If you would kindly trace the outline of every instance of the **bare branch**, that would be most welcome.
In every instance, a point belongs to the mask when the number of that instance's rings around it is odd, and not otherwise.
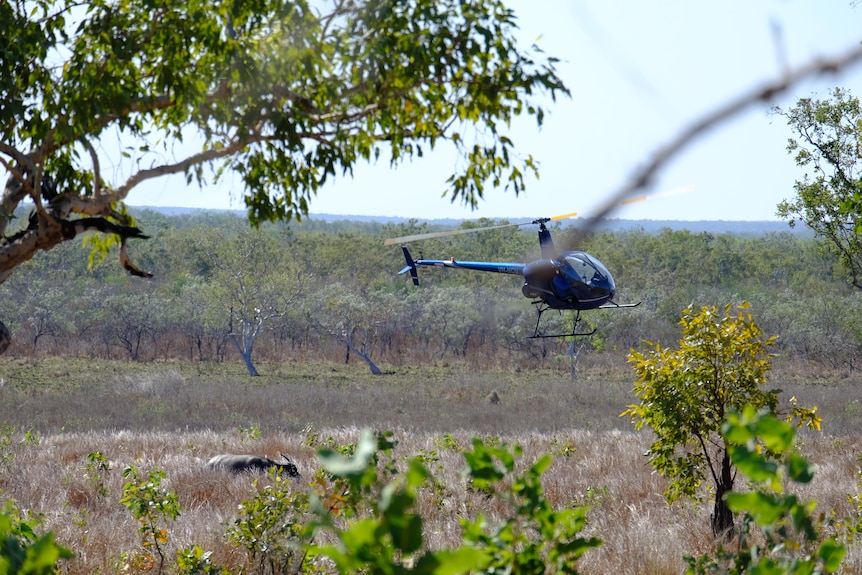
[[[862,60],[862,44],[846,52],[827,59],[816,59],[797,69],[790,71],[779,78],[749,92],[745,93],[712,111],[683,130],[674,138],[656,152],[651,160],[642,168],[621,188],[609,196],[597,213],[592,216],[577,235],[581,236],[589,231],[601,220],[618,207],[619,203],[628,198],[641,189],[647,187],[659,171],[677,155],[699,137],[718,125],[757,103],[770,101],[776,96],[804,80],[824,74],[840,72]]]
[[[345,13],[344,6],[344,0],[338,0],[330,13],[323,18],[324,23],[321,32],[319,41],[322,43],[328,33],[330,26],[337,16],[339,16]]]
[[[29,168],[32,168],[32,161],[29,155],[23,153],[15,147],[2,142],[0,142],[0,153],[10,157],[18,163]],[[9,165],[4,159],[0,158],[0,162],[8,169]]]
[[[98,197],[102,194],[101,181],[101,172],[99,159],[95,149],[87,139],[82,139],[82,142],[90,154],[93,166],[94,186],[93,196]]]
[[[127,252],[127,243],[126,238],[121,239],[120,260],[121,266],[125,269],[132,275],[145,278],[152,278],[154,274],[142,270],[136,265],[132,261]]]

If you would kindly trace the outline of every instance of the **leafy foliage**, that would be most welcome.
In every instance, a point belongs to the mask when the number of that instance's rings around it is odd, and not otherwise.
[[[88,453],[86,467],[87,473],[86,477],[93,487],[96,496],[100,498],[105,498],[110,494],[105,484],[105,474],[110,471],[110,460],[100,451]]]
[[[794,450],[795,430],[790,422],[782,421],[767,410],[758,411],[750,405],[741,411],[731,410],[722,428],[722,435],[730,445],[730,456],[733,463],[752,483],[755,490],[746,493],[732,492],[726,494],[727,504],[735,512],[743,515],[743,525],[739,531],[737,552],[729,552],[719,549],[716,557],[687,558],[690,574],[724,573],[731,574],[755,573],[762,574],[793,574],[834,573],[840,568],[846,549],[834,539],[821,537],[813,513],[817,502],[801,502],[796,495],[787,493],[786,482],[806,484],[814,477],[814,467]],[[762,538],[754,532],[758,527]]]
[[[308,493],[290,488],[290,480],[279,475],[272,470],[272,484],[261,489],[254,498],[242,503],[239,509],[239,516],[226,533],[233,544],[246,549],[255,573],[261,574],[295,572],[294,568],[304,560],[305,554],[302,550],[303,531],[309,519]]]
[[[465,472],[477,489],[485,489],[510,505],[513,510],[510,516],[496,526],[482,515],[471,521],[463,520],[464,541],[482,550],[481,571],[487,573],[507,572],[532,573],[576,573],[576,562],[586,552],[601,545],[601,540],[595,537],[580,537],[580,533],[586,526],[587,507],[582,506],[558,510],[553,509],[545,498],[540,478],[553,461],[550,455],[542,456],[521,475],[514,475],[516,457],[522,454],[520,447],[489,446],[477,438],[473,438],[473,451],[464,451],[468,466]],[[511,485],[503,489],[502,482],[510,476]]]
[[[632,417],[638,430],[647,424],[657,435],[649,453],[650,461],[659,473],[676,479],[668,486],[667,497],[671,503],[682,496],[693,496],[709,468],[716,470],[715,455],[705,447],[713,445],[727,411],[734,406],[754,405],[758,407],[776,408],[777,395],[759,390],[769,368],[767,349],[773,340],[765,339],[750,314],[732,316],[728,305],[722,318],[716,307],[705,307],[697,311],[691,308],[685,308],[680,322],[683,332],[678,351],[656,345],[646,354],[633,350],[628,356],[637,376],[634,391],[641,403],[629,406],[623,414]],[[684,449],[684,455],[678,455],[677,449]]]
[[[0,428],[0,469],[4,469],[11,467],[11,464],[14,459],[14,454],[11,449],[14,434],[17,430],[12,426],[4,423]]]
[[[857,492],[847,496],[853,510],[850,516],[843,522],[839,522],[839,528],[846,533],[848,539],[852,537],[858,538],[862,531],[862,471],[858,471]],[[862,456],[859,456],[858,461],[862,462]]]
[[[862,109],[858,99],[842,88],[835,88],[828,100],[801,98],[794,107],[787,110],[775,107],[774,112],[784,117],[796,135],[796,139],[790,139],[787,148],[797,165],[807,170],[803,177],[795,182],[796,199],[779,203],[778,214],[793,224],[798,219],[814,231],[835,252],[850,275],[850,281],[855,288],[862,289],[862,194],[862,158],[858,144],[862,122]]]
[[[179,575],[230,575],[230,572],[220,566],[216,565],[212,562],[212,552],[203,550],[200,546],[195,545],[188,548],[179,550],[176,561]]]
[[[523,115],[542,125],[549,99],[569,92],[555,73],[555,60],[536,47],[522,49],[515,40],[516,16],[501,0],[423,0],[407,3],[390,0],[335,0],[319,3],[272,0],[172,3],[51,0],[14,0],[0,6],[0,22],[10,48],[0,53],[0,162],[9,174],[0,208],[0,281],[39,250],[47,250],[92,230],[103,235],[87,241],[96,249],[91,263],[99,262],[110,242],[119,242],[121,262],[133,275],[148,275],[129,261],[125,240],[146,237],[121,205],[132,189],[148,180],[178,173],[202,186],[231,172],[240,176],[251,223],[306,216],[311,199],[330,179],[351,175],[355,165],[385,156],[393,167],[424,155],[446,141],[459,160],[449,179],[440,182],[453,197],[475,207],[488,184],[524,190],[524,176],[538,171],[532,155],[520,156],[507,132],[514,119]],[[12,237],[5,234],[16,209],[28,197],[37,211]],[[102,144],[108,137],[121,143],[115,153]],[[102,165],[120,166],[113,178]]]
[[[21,517],[12,500],[7,499],[0,515],[0,573],[7,575],[50,575],[56,573],[59,560],[75,557],[71,551],[55,543],[53,534],[37,535],[39,524],[38,520],[29,520]]]
[[[327,529],[335,535],[338,543],[331,545],[314,545],[309,549],[312,556],[324,555],[333,560],[340,572],[492,573],[505,572],[534,573],[576,573],[576,560],[588,550],[601,544],[598,539],[578,537],[586,522],[586,508],[553,510],[543,495],[540,478],[551,462],[550,456],[542,457],[521,475],[514,474],[516,459],[522,453],[519,447],[490,446],[475,438],[472,450],[463,452],[467,465],[463,473],[477,489],[483,489],[509,506],[512,513],[497,524],[482,516],[461,520],[465,541],[458,549],[423,552],[422,518],[411,511],[430,474],[420,456],[410,458],[405,472],[394,474],[391,465],[383,465],[385,472],[382,479],[375,468],[379,447],[384,454],[392,446],[384,437],[365,432],[350,459],[333,451],[321,451],[322,463],[329,472],[348,481],[351,493],[362,493],[369,497],[370,515],[354,520],[342,528],[335,523],[331,508],[318,499],[313,504],[319,518],[314,529]]]
[[[167,477],[163,470],[157,469],[150,470],[145,477],[137,467],[129,466],[123,470],[123,477],[129,480],[123,487],[123,495],[120,502],[130,510],[140,525],[138,529],[145,552],[132,558],[133,564],[140,568],[148,570],[155,568],[157,573],[162,573],[165,561],[165,547],[168,542],[167,523],[177,518],[181,512],[176,493],[162,489],[161,482]],[[156,558],[150,550],[155,550]]]
[[[776,412],[778,404],[778,390],[761,390],[770,367],[769,349],[775,338],[765,336],[748,309],[748,304],[742,304],[736,314],[731,314],[731,306],[727,306],[722,315],[715,306],[705,306],[696,312],[691,306],[682,311],[682,334],[678,349],[672,350],[656,345],[646,354],[633,350],[628,356],[637,376],[634,389],[640,403],[631,405],[622,413],[631,417],[638,429],[647,424],[657,436],[648,453],[652,466],[662,475],[672,479],[664,493],[670,503],[682,497],[695,497],[702,482],[709,477],[715,486],[715,508],[713,530],[722,534],[734,524],[724,504],[724,494],[732,489],[735,475],[727,443],[719,434],[729,411],[747,406]],[[819,429],[819,420],[812,409],[794,408],[802,421]]]

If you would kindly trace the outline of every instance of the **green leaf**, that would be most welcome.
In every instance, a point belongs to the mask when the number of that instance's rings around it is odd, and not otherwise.
[[[778,454],[782,454],[787,452],[792,448],[795,437],[795,432],[792,425],[775,417],[758,417],[753,425],[753,431],[761,440],[769,451]]]
[[[768,483],[774,490],[778,491],[781,487],[780,480],[779,467],[777,463],[743,446],[731,445],[728,449],[731,459],[740,471],[753,481],[759,483]]]
[[[553,462],[553,457],[547,454],[541,457],[535,462],[531,468],[531,471],[534,475],[539,476],[543,474],[550,466]]]
[[[787,457],[786,465],[788,476],[793,481],[801,483],[809,483],[813,478],[815,470],[814,466],[808,463],[807,459],[796,453],[792,453]]]
[[[846,553],[846,549],[844,545],[838,543],[833,539],[826,539],[820,546],[817,552],[817,556],[823,562],[823,569],[825,573],[834,573],[839,569]]]
[[[416,565],[418,573],[431,573],[435,575],[456,575],[473,572],[481,568],[486,559],[486,554],[483,550],[469,546],[462,546],[455,550],[445,550],[437,552],[431,561],[429,556],[423,556]]]
[[[366,547],[373,546],[377,540],[376,532],[379,528],[379,522],[373,518],[367,518],[354,521],[347,530],[342,533],[342,542],[346,545],[348,549],[356,551]]]
[[[419,516],[410,514],[396,521],[390,522],[390,533],[395,548],[403,553],[410,554],[420,549],[423,545],[422,520]]]
[[[758,525],[770,525],[774,523],[783,516],[785,512],[785,508],[781,499],[774,495],[759,492],[739,493],[732,492],[725,495],[726,500],[729,507],[732,511],[739,513],[745,512],[750,514]]]
[[[347,478],[363,476],[376,452],[377,443],[371,430],[366,429],[361,432],[360,439],[357,444],[352,457],[348,458],[331,449],[321,449],[318,453],[318,457],[322,465],[326,470],[334,475]]]

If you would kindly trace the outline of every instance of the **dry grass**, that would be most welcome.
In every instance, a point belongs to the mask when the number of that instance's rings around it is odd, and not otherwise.
[[[62,543],[76,550],[79,556],[68,565],[69,574],[118,571],[123,551],[133,555],[140,550],[136,524],[131,514],[119,502],[124,482],[121,471],[125,465],[163,469],[168,477],[165,487],[175,490],[184,513],[169,527],[171,548],[197,545],[214,552],[214,560],[235,570],[248,559],[244,551],[229,544],[224,534],[236,516],[238,503],[251,498],[270,479],[247,474],[236,476],[204,470],[203,464],[211,455],[224,452],[288,453],[297,463],[304,477],[294,482],[300,490],[315,471],[315,455],[300,434],[268,434],[254,441],[237,432],[115,432],[58,433],[42,437],[38,444],[16,442],[12,451],[14,457],[0,479],[4,496],[16,499],[18,506],[40,515]],[[648,439],[641,433],[615,430],[599,431],[573,430],[557,433],[521,433],[499,438],[524,447],[523,466],[544,452],[558,456],[544,478],[545,494],[554,506],[591,505],[588,532],[601,538],[605,545],[587,554],[580,564],[582,573],[654,574],[682,572],[684,555],[698,555],[715,550],[708,525],[709,504],[684,503],[668,506],[661,495],[665,481],[652,473],[642,455]],[[421,453],[430,458],[429,466],[441,487],[425,489],[418,510],[424,518],[428,545],[434,548],[454,546],[459,542],[457,519],[482,511],[494,516],[503,510],[492,506],[484,496],[468,489],[458,471],[464,464],[459,452],[436,433],[396,430],[398,459]],[[807,499],[817,499],[821,510],[848,514],[847,494],[855,492],[858,468],[853,462],[862,449],[861,438],[811,437],[803,443],[803,451],[820,466],[815,481],[799,493]],[[101,496],[86,456],[100,450],[112,463],[100,481],[109,493]],[[356,442],[360,431],[354,427],[319,431],[321,438],[332,438],[338,445]],[[862,552],[854,545],[845,563],[848,573],[862,573]],[[469,446],[470,434],[460,432],[451,436],[460,446]]]
[[[465,448],[475,434],[523,446],[525,466],[545,452],[557,456],[543,480],[547,497],[554,506],[590,505],[588,532],[604,540],[603,547],[589,552],[579,565],[582,573],[658,574],[684,571],[683,557],[715,551],[709,527],[710,502],[667,505],[662,496],[666,482],[654,474],[643,456],[650,438],[617,416],[632,399],[623,370],[604,363],[582,366],[579,381],[572,383],[565,372],[475,374],[461,367],[402,370],[377,379],[343,366],[268,366],[270,375],[255,380],[236,374],[211,375],[182,366],[100,366],[109,373],[82,384],[77,370],[47,363],[22,366],[32,380],[29,388],[16,383],[15,369],[5,369],[0,394],[0,418],[16,429],[6,450],[13,456],[0,470],[2,497],[15,499],[19,507],[41,515],[60,540],[79,554],[68,566],[69,573],[130,571],[120,557],[140,551],[136,521],[120,503],[125,465],[166,471],[166,487],[176,491],[183,513],[169,528],[171,549],[196,545],[214,551],[213,560],[235,571],[248,560],[245,551],[229,544],[224,532],[237,516],[237,506],[271,481],[265,477],[207,472],[202,465],[213,455],[226,452],[285,453],[295,460],[304,477],[294,483],[301,490],[317,469],[313,448],[308,447],[310,435],[342,445],[357,441],[362,426],[394,430],[399,461],[421,453],[440,486],[425,488],[418,508],[425,521],[427,544],[434,548],[454,546],[459,540],[458,518],[502,511],[468,488],[458,473],[465,463],[452,441]],[[823,434],[803,433],[799,448],[819,467],[814,482],[798,491],[803,498],[818,500],[818,510],[843,516],[851,512],[846,496],[856,493],[862,447],[862,413],[857,400],[858,379],[833,373],[829,382],[788,368],[775,374],[786,394],[796,394],[801,404],[818,403],[825,422]],[[854,540],[845,562],[845,573],[862,573],[862,546]],[[96,480],[87,455],[98,450],[111,461],[111,469]],[[493,390],[500,396],[499,404],[487,400]],[[62,371],[65,382],[50,379]]]

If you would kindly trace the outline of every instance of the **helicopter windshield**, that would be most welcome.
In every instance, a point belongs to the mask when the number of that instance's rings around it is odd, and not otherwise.
[[[592,286],[605,288],[609,287],[606,282],[612,279],[607,269],[602,263],[582,252],[574,252],[566,255],[565,260],[569,265],[571,270],[577,275],[580,282]]]

